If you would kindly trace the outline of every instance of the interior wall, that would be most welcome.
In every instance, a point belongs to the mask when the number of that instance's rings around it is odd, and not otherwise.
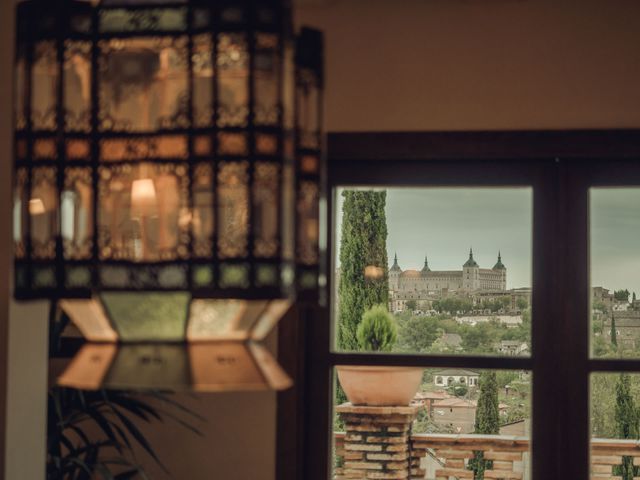
[[[184,415],[177,415],[196,426],[202,435],[195,434],[167,417],[162,423],[155,422],[139,425],[165,466],[166,471],[140,448],[136,448],[136,455],[152,480],[172,480],[176,479],[203,480],[219,479],[232,480],[275,480],[276,444],[276,394],[272,392],[240,392],[211,394],[178,393],[172,399],[205,418],[203,422],[195,421]],[[273,355],[277,355],[277,337],[272,333],[263,343]],[[168,409],[166,405],[157,405],[164,410]],[[173,408],[174,415],[179,412]]]
[[[151,480],[169,480],[178,479],[201,480],[221,479],[230,480],[270,480],[275,478],[275,394],[270,392],[251,393],[201,394],[196,395],[180,394],[175,396],[175,400],[206,418],[203,423],[195,422],[202,435],[197,435],[168,419],[162,423],[155,422],[148,425],[141,425],[141,429],[153,445],[157,453],[169,472],[165,473],[152,459],[138,448],[137,453]]]
[[[7,410],[6,399],[7,348],[9,317],[9,270],[11,251],[10,247],[11,235],[11,229],[3,227],[0,231],[0,272],[4,272],[0,277],[0,478],[4,478],[5,465],[6,415]],[[0,225],[10,225],[10,185],[9,181],[11,174],[11,108],[0,108]],[[0,105],[11,105],[12,88],[9,79],[11,70],[8,68],[12,61],[13,41],[12,30],[4,19],[11,18],[11,2],[0,2],[0,45],[5,45],[0,50],[0,71],[4,72],[0,77]]]
[[[640,39],[640,3],[635,0],[590,0],[570,1],[536,0],[303,0],[310,5],[298,10],[297,23],[318,27],[326,33],[326,126],[329,131],[360,131],[611,128],[640,126],[640,57],[638,50]]]
[[[1,1],[0,6],[0,93],[0,153],[0,226],[0,273],[0,354],[0,428],[3,434],[0,440],[0,477],[10,480],[44,478],[46,453],[47,331],[47,318],[48,308],[45,302],[18,304],[10,300],[10,291],[12,244],[11,185],[12,157],[12,70],[14,37],[13,18],[13,1]]]

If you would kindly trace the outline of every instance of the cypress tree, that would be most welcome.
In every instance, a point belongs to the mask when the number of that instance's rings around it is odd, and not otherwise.
[[[479,381],[480,391],[475,418],[475,434],[499,434],[499,413],[498,390],[497,376],[495,371],[481,372]]]
[[[479,381],[480,392],[477,405],[475,419],[475,428],[474,433],[478,434],[495,435],[499,434],[499,412],[498,389],[497,376],[495,371],[486,371],[481,373]],[[483,480],[485,470],[492,468],[492,461],[484,460],[483,451],[476,451],[473,458],[470,463],[470,467],[474,472],[474,480]]]
[[[617,339],[617,332],[615,320],[613,313],[612,312],[611,319],[611,328],[610,333],[612,346],[613,344],[616,348],[618,346]]]
[[[629,374],[622,373],[619,377],[616,386],[616,399],[615,412],[616,436],[621,439],[637,439],[639,432],[639,417],[631,391],[631,378]],[[625,456],[622,459],[622,465],[616,474],[624,480],[633,480],[634,474],[633,457]]]
[[[340,279],[338,289],[339,302],[338,309],[338,348],[345,350],[358,350],[357,328],[365,311],[376,305],[383,305],[388,309],[388,264],[386,248],[387,230],[385,210],[386,200],[386,192],[345,190],[342,194],[344,198],[342,229],[340,251]],[[365,278],[364,271],[367,266],[380,267],[384,273],[378,278]]]

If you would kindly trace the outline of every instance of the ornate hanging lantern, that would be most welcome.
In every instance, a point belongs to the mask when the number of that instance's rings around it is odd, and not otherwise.
[[[88,337],[102,341],[170,342],[219,340],[235,330],[222,320],[219,299],[232,299],[242,310],[235,319],[253,312],[254,321],[273,311],[284,313],[297,291],[318,291],[318,204],[320,200],[321,147],[319,125],[308,121],[320,108],[308,109],[308,91],[320,91],[321,68],[308,59],[321,59],[321,42],[308,33],[301,35],[298,73],[290,7],[285,0],[154,0],[105,0],[91,3],[77,0],[26,0],[19,5],[16,65],[14,220],[15,270],[15,295],[18,300],[49,299],[58,303]],[[133,310],[150,318],[160,311],[166,314],[152,322],[130,317]],[[296,85],[306,93],[297,96],[307,110],[296,117]],[[305,140],[317,134],[314,145]],[[296,118],[307,122],[296,128]],[[243,340],[255,338],[245,331]]]

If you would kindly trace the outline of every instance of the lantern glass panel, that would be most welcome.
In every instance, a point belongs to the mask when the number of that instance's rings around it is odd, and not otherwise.
[[[265,379],[256,359],[250,354],[247,346],[238,342],[228,342],[217,345],[213,348],[205,344],[192,344],[188,346],[194,390],[201,391],[250,390],[264,390],[268,388]]]
[[[187,334],[188,340],[247,340],[250,336],[250,332],[267,305],[267,301],[225,300],[214,300],[196,299],[191,302],[189,324]]]
[[[298,247],[298,259],[304,265],[312,266],[317,264],[319,260],[318,257],[319,247],[318,243],[319,235],[319,190],[318,185],[314,182],[304,181],[300,183],[298,195],[297,213],[298,223],[297,227]]]
[[[151,293],[110,293],[100,295],[106,310],[113,323],[121,341],[125,342],[148,341],[183,341],[185,336],[188,306],[190,298],[190,294],[179,292]]]
[[[33,169],[32,188],[31,197],[29,201],[29,209],[31,225],[32,257],[40,259],[55,259],[56,247],[56,240],[58,229],[58,192],[56,186],[56,167],[39,167]]]
[[[100,9],[99,22],[99,30],[104,33],[119,32],[156,31],[184,31],[186,28],[187,9],[183,8],[154,8],[139,10],[133,10],[125,8]],[[141,2],[134,2],[138,4]]]
[[[247,161],[239,162],[220,162],[218,176],[218,222],[219,227],[218,244],[218,254],[220,258],[231,258],[246,257],[248,253],[249,213],[249,202],[248,169],[249,165]]]
[[[92,269],[88,266],[85,265],[75,266],[70,265],[65,268],[65,287],[72,289],[86,289],[87,285],[91,285],[92,279]]]
[[[247,127],[249,110],[248,104],[249,96],[249,59],[246,35],[239,33],[218,34],[218,48],[216,61],[218,70],[218,113],[217,122],[219,127]]]
[[[13,229],[14,251],[15,256],[20,259],[25,257],[25,240],[27,237],[27,229],[29,220],[28,213],[28,208],[29,200],[26,189],[27,175],[27,169],[21,168],[16,171],[16,177],[14,189],[13,208]]]
[[[211,34],[203,34],[193,37],[193,44],[192,62],[193,76],[193,88],[192,92],[193,112],[194,125],[197,127],[206,127],[211,125],[213,108],[213,77],[214,73],[213,64],[213,43]]]
[[[301,146],[307,148],[316,149],[320,147],[318,135],[320,128],[319,122],[320,118],[319,113],[319,89],[315,78],[313,72],[304,69],[299,72],[300,78],[298,86],[298,100],[297,104],[298,126],[300,137],[299,141]]]
[[[249,264],[245,263],[220,263],[220,275],[219,284],[222,289],[229,289],[233,288],[238,289],[245,289],[250,286],[249,277]]]
[[[98,225],[100,255],[102,259],[141,261],[171,260],[185,257],[188,253],[189,212],[188,207],[188,179],[186,166],[181,165],[140,163],[142,164],[119,164],[100,168]]]
[[[213,181],[213,169],[211,163],[200,163],[195,168],[193,184],[193,204],[194,206],[191,221],[193,242],[193,252],[196,257],[201,258],[207,258],[211,256],[213,252],[213,239],[215,223]]]
[[[65,259],[87,259],[91,257],[93,244],[94,225],[93,220],[93,193],[91,169],[87,167],[67,168],[65,172],[65,180],[64,189],[61,196],[61,234],[63,241]]]
[[[248,146],[247,135],[246,133],[232,132],[219,132],[217,136],[218,138],[218,153],[222,156],[244,156],[248,155]]]
[[[166,344],[158,345],[140,344],[138,345],[123,345],[118,348],[117,353],[104,382],[109,388],[122,389],[134,388],[155,389],[171,388],[176,389],[184,389],[190,385],[189,364],[187,354],[183,346]]]
[[[257,133],[255,137],[256,151],[257,155],[263,155],[274,156],[278,154],[278,137],[274,135],[262,133]]]
[[[279,119],[279,95],[280,75],[281,67],[279,59],[278,43],[278,35],[261,33],[256,35],[255,74],[254,82],[255,94],[255,122],[259,125],[276,125]]]
[[[99,119],[101,130],[142,131],[165,129],[185,128],[189,126],[187,107],[188,75],[187,70],[188,58],[186,37],[171,38],[167,37],[116,39],[99,41],[100,96]]]
[[[91,342],[116,342],[118,339],[118,335],[109,321],[102,303],[96,299],[75,299],[73,300],[61,300],[58,305],[72,321],[82,334],[84,338]]]
[[[69,41],[65,41],[63,84],[64,88],[65,130],[77,130],[85,132],[90,131],[91,109],[91,42]]]
[[[254,171],[253,200],[253,210],[254,214],[253,225],[255,234],[254,253],[255,257],[273,257],[277,255],[279,247],[279,205],[278,201],[279,169],[277,163],[257,162]]]
[[[34,139],[33,146],[33,150],[32,154],[34,160],[53,160],[57,159],[57,147],[56,140],[51,137],[46,137],[42,138]]]
[[[15,126],[16,130],[22,130],[26,128],[26,102],[27,98],[25,89],[27,76],[26,55],[24,47],[19,47],[17,51],[15,69],[15,93],[14,97],[15,119]]]
[[[56,127],[56,104],[59,77],[59,73],[57,61],[57,54],[55,42],[47,40],[36,43],[34,49],[34,57],[31,75],[32,80],[31,93],[31,114],[32,128],[35,130],[54,130]]]
[[[90,144],[88,140],[80,139],[70,139],[66,141],[66,159],[71,161],[80,160],[89,160],[91,153],[90,148]]]
[[[100,140],[100,160],[104,162],[111,162],[127,160],[166,159],[182,159],[186,160],[188,157],[188,141],[185,135],[174,135],[159,135],[143,136],[128,138],[109,138]]]
[[[284,63],[282,89],[283,119],[283,125],[285,129],[290,130],[294,128],[295,122],[295,106],[294,106],[296,99],[295,91],[296,85],[296,71],[294,61],[294,57],[295,53],[292,45],[286,44],[284,50]]]

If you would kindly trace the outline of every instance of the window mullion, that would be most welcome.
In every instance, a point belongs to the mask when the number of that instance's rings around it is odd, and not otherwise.
[[[588,478],[589,467],[588,328],[588,204],[587,188],[582,172],[568,163],[556,160],[555,164],[545,169],[535,193],[534,230],[534,266],[532,338],[534,358],[533,391],[533,476],[534,480],[552,478]]]

